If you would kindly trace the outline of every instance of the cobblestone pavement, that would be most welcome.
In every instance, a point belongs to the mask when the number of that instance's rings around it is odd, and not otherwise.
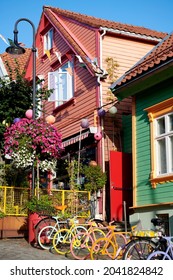
[[[57,253],[52,253],[46,250],[43,250],[37,247],[35,247],[29,244],[27,240],[23,238],[15,238],[17,239],[11,238],[7,238],[9,239],[1,239],[0,242],[0,260],[68,260],[71,258],[65,256],[56,254]]]

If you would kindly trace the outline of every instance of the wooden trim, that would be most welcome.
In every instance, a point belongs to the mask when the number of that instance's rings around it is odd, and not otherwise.
[[[154,188],[157,186],[155,185],[154,183],[153,185],[154,181],[152,181],[155,177],[156,179],[156,167],[155,152],[154,137],[154,125],[153,121],[151,122],[150,123],[150,137],[151,153],[151,166],[150,179],[152,186],[152,188]]]
[[[157,184],[162,184],[168,182],[173,182],[173,175],[165,175],[167,176],[155,177],[151,178],[150,181],[152,185],[153,189],[154,187],[155,189]]]
[[[156,160],[155,153],[156,155],[154,140],[154,120],[159,117],[168,113],[173,112],[173,97],[149,107],[143,110],[148,112],[148,116],[150,123],[150,131],[151,137],[150,135],[151,155],[151,167],[150,180],[152,187],[152,188],[156,188],[157,184],[160,183],[160,184],[163,183],[173,180],[173,175],[171,174],[172,175],[161,176],[157,177],[156,172]]]
[[[67,101],[63,104],[57,107],[53,110],[53,115],[57,114],[57,113],[71,105],[75,105],[76,104],[76,100],[75,97],[73,97]]]
[[[45,28],[41,30],[40,33],[43,37],[49,30],[53,28],[53,27],[50,22],[44,27]]]
[[[164,101],[150,107],[143,109],[148,112],[149,121],[152,122],[153,122],[154,119],[158,117],[173,111],[173,97],[171,98],[170,98]]]
[[[164,206],[172,206],[173,208],[173,200],[172,202],[168,202],[155,204],[149,204],[138,206],[128,207],[131,209],[136,209],[145,208],[154,207],[161,206],[159,207]]]

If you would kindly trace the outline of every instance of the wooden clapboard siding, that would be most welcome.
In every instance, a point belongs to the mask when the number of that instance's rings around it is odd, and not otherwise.
[[[90,27],[79,23],[72,20],[67,19],[63,19],[63,22],[70,31],[70,33],[74,35],[74,39],[77,38],[77,42],[78,40],[85,50],[87,50],[88,54],[90,54],[92,57],[93,59],[96,55],[96,35],[95,30],[90,28]]]
[[[104,70],[106,68],[106,64],[105,60],[107,57],[111,57],[115,59],[117,62],[119,66],[117,69],[117,76],[119,77],[124,74],[125,71],[129,70],[135,63],[139,61],[140,58],[144,56],[147,52],[153,48],[153,44],[147,44],[143,42],[131,40],[126,38],[126,39],[109,36],[105,36],[103,40],[103,55],[102,62]]]
[[[94,120],[93,116],[94,112],[94,110],[96,107],[96,93],[95,89],[96,85],[95,78],[92,77],[86,69],[78,68],[76,69],[75,75],[76,79],[75,80],[75,93],[74,91],[75,104],[67,107],[63,109],[58,113],[56,115],[57,123],[56,121],[57,128],[61,131],[63,138],[65,138],[70,137],[70,136],[79,132],[81,119],[84,118],[88,118],[90,125],[93,125]]]
[[[144,205],[153,204],[164,203],[168,202],[173,201],[173,182],[166,182],[162,184],[157,185],[156,189],[152,188],[149,180],[150,176],[151,169],[150,158],[150,126],[147,114],[147,112],[143,110],[148,107],[158,103],[171,97],[172,97],[173,86],[166,86],[164,87],[158,86],[154,88],[150,88],[147,92],[144,92],[136,97],[136,158],[136,183],[137,187],[136,192],[136,206],[140,206]],[[153,95],[153,92],[158,93]]]
[[[138,61],[142,57],[150,50],[153,48],[153,45],[149,43],[148,44],[138,40],[133,40],[126,38],[120,38],[116,36],[110,36],[106,34],[103,39],[102,44],[103,48],[102,55],[102,64],[104,69],[107,69],[106,58],[110,57],[114,59],[118,64],[116,71],[117,79],[121,76]],[[118,109],[117,114],[113,117],[106,117],[104,121],[104,125],[108,140],[106,138],[105,145],[105,160],[108,161],[109,159],[109,150],[115,149],[121,151],[122,149],[122,145],[120,137],[122,124],[122,113],[127,114],[131,114],[131,98],[125,98],[121,103],[116,105],[117,109]],[[102,83],[103,104],[108,103],[107,94],[108,89],[110,85],[109,79],[105,79]],[[113,124],[115,125],[114,130],[114,136],[112,132]],[[110,105],[105,108],[109,109]]]

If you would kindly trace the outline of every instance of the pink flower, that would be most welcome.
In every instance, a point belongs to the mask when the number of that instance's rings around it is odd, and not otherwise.
[[[5,153],[10,155],[14,152],[18,151],[24,147],[31,153],[35,151],[36,153],[34,157],[41,160],[42,156],[50,158],[59,158],[62,144],[61,135],[56,128],[51,125],[47,123],[43,122],[43,120],[36,120],[23,118],[23,119],[7,128],[4,134],[5,141],[4,146]]]

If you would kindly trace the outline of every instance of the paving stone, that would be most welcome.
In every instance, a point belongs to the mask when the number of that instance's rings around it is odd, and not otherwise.
[[[65,256],[50,252],[47,250],[43,250],[38,247],[33,246],[29,244],[27,240],[23,238],[15,238],[17,239],[11,238],[7,238],[9,239],[1,239],[0,242],[0,260],[66,260],[71,258],[69,257],[70,256],[66,257]]]

